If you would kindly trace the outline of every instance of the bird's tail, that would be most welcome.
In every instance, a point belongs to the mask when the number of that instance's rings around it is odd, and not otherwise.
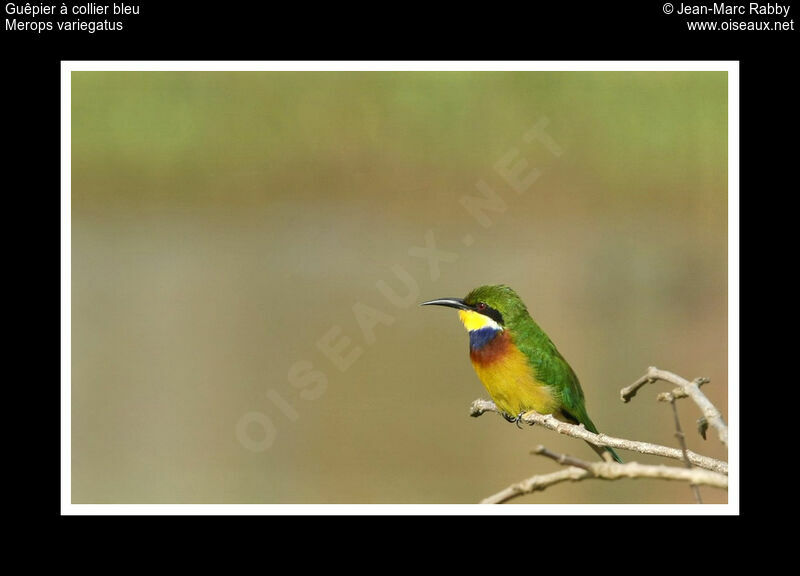
[[[601,447],[591,444],[588,445],[604,460],[607,461],[615,461],[619,463],[623,463],[623,461],[616,452],[612,448],[608,447]]]
[[[592,449],[605,461],[615,461],[619,463],[623,463],[623,461],[613,449],[609,447],[602,447],[589,444]],[[586,429],[595,434],[600,434],[597,428],[588,416],[584,410],[581,416],[583,417],[578,420],[582,422]]]

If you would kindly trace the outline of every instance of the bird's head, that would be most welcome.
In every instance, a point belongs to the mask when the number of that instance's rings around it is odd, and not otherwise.
[[[420,305],[435,305],[451,307],[458,310],[460,319],[468,331],[479,330],[489,328],[496,330],[503,330],[521,314],[527,314],[525,305],[513,289],[504,285],[492,285],[490,286],[482,286],[473,290],[465,298],[442,298],[424,302]]]

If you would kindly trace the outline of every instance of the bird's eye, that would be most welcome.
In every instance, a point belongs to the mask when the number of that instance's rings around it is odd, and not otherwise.
[[[483,302],[479,302],[476,307],[478,311],[482,311],[486,309],[487,307],[487,305]]]

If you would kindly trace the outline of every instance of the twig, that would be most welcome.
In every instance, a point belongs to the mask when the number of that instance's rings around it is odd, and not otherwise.
[[[540,455],[551,459],[562,465],[577,467],[588,471],[592,473],[592,467],[590,462],[562,453],[556,453],[549,450],[543,445],[539,445],[531,451],[531,454],[536,455]]]
[[[591,477],[588,472],[579,468],[572,467],[567,469],[547,474],[534,476],[523,481],[512,485],[505,489],[482,500],[480,504],[499,504],[525,494],[543,490],[553,485],[568,481],[579,481]]]
[[[660,401],[664,401],[669,402],[671,397],[677,399],[685,398],[689,397],[683,388],[677,387],[669,392],[659,393],[656,398]],[[705,377],[698,377],[693,381],[700,387],[710,382],[710,379]]]
[[[716,429],[722,443],[728,446],[728,428],[720,412],[700,390],[700,386],[708,382],[708,379],[700,378],[691,382],[671,372],[659,369],[655,367],[649,367],[647,373],[632,384],[622,389],[620,393],[622,401],[627,403],[634,397],[640,388],[649,383],[653,383],[660,380],[670,383],[678,387],[680,393],[672,392],[673,396],[677,398],[686,396],[691,398],[700,409],[708,424]]]
[[[683,431],[680,422],[675,397],[670,393],[666,393],[670,395],[668,400],[672,408],[676,430],[675,435],[679,442],[687,469],[692,469],[692,465],[687,455],[688,449]],[[699,488],[696,484],[689,484],[692,490],[697,503],[702,504],[702,500]]]
[[[597,446],[605,446],[628,450],[635,452],[680,460],[684,458],[682,451],[674,448],[650,443],[611,437],[604,434],[594,434],[581,425],[575,425],[560,421],[551,415],[545,415],[531,411],[521,416],[521,421],[530,425],[536,424],[564,435],[581,439]],[[688,450],[686,455],[694,466],[724,474],[728,474],[728,466],[726,462],[698,454]],[[479,399],[472,403],[470,410],[470,416],[477,417],[488,411],[503,414],[492,401]]]
[[[513,484],[506,489],[481,500],[481,504],[501,504],[524,494],[528,494],[542,490],[551,486],[565,482],[576,482],[592,476],[586,471],[579,468],[568,468],[565,470],[561,470],[547,474],[541,474],[536,476],[532,476],[526,480]]]
[[[579,481],[590,479],[616,480],[623,478],[650,478],[689,482],[698,485],[705,485],[727,490],[728,482],[727,476],[710,470],[690,469],[658,465],[644,465],[634,462],[622,464],[602,461],[594,462],[585,461],[563,454],[559,454],[549,451],[543,446],[538,446],[533,453],[550,458],[563,465],[570,466],[565,470],[544,475],[537,475],[515,484],[481,501],[481,503],[491,504],[502,503],[522,495],[543,490],[550,486],[567,481]]]

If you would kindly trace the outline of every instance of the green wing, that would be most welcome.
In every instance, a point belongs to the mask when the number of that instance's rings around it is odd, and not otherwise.
[[[515,343],[527,357],[539,381],[549,386],[560,399],[561,416],[566,420],[584,425],[587,430],[596,434],[600,433],[586,412],[584,395],[578,377],[546,334],[532,320],[524,326],[516,328],[521,337]],[[616,462],[623,462],[612,448],[600,448],[589,444],[603,458],[603,452],[609,452]]]

